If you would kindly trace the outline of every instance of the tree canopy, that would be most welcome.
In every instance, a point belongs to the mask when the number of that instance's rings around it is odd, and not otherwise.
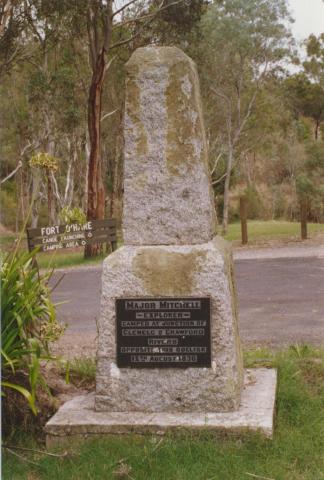
[[[258,200],[252,214],[273,217],[280,214],[292,219],[298,216],[298,186],[304,177],[313,185],[319,200],[323,181],[321,168],[316,167],[316,180],[309,167],[312,158],[320,159],[322,154],[324,103],[324,35],[312,35],[304,41],[305,55],[296,67],[297,50],[289,28],[291,20],[286,0],[221,0],[210,3],[204,0],[171,0],[143,2],[139,0],[121,3],[110,0],[5,0],[0,7],[0,79],[1,111],[0,138],[2,146],[1,181],[2,221],[11,228],[18,228],[26,218],[29,204],[33,202],[32,225],[60,221],[60,212],[75,208],[82,210],[90,218],[121,215],[123,175],[123,115],[125,64],[133,51],[139,46],[154,44],[179,46],[196,61],[199,71],[209,148],[210,165],[218,214],[225,231],[228,222],[237,215],[237,198],[248,189]],[[56,160],[57,168],[42,168],[30,161],[38,155]],[[310,214],[316,219],[324,219],[324,214],[318,204]]]

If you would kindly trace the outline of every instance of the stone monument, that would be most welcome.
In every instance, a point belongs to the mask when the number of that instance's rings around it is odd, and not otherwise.
[[[123,234],[124,245],[105,259],[103,266],[101,312],[98,327],[97,375],[95,396],[81,397],[66,404],[47,425],[48,440],[53,442],[66,434],[66,423],[73,435],[133,431],[162,432],[172,427],[213,428],[250,428],[263,430],[266,435],[271,435],[276,376],[275,371],[259,370],[245,375],[245,387],[239,334],[231,252],[228,244],[216,234],[216,220],[208,164],[208,157],[196,67],[191,59],[176,47],[147,47],[136,50],[127,64],[125,119],[124,131],[125,141]]]
[[[171,47],[138,49],[127,64],[128,77],[126,87],[123,236],[125,245],[106,259],[103,266],[102,299],[97,364],[96,410],[160,412],[185,411],[227,411],[236,409],[240,402],[243,374],[232,273],[232,258],[227,244],[219,237],[215,236],[215,213],[207,160],[207,150],[200,98],[198,78],[195,65],[181,50]],[[117,368],[115,299],[125,297],[211,297],[211,366],[207,368],[155,368],[151,369]]]

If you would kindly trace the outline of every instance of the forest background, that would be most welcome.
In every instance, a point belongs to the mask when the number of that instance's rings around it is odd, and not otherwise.
[[[30,225],[34,227],[85,218],[121,217],[123,189],[123,110],[125,87],[125,64],[135,49],[149,44],[178,46],[194,59],[199,69],[209,152],[210,168],[219,220],[225,233],[229,223],[239,218],[239,199],[243,194],[248,200],[248,218],[299,220],[301,200],[308,204],[308,220],[324,223],[324,35],[310,35],[299,49],[291,33],[291,18],[286,0],[224,0],[209,2],[202,0],[133,0],[121,3],[111,0],[4,0],[0,7],[0,65],[1,223],[10,230],[18,231],[25,223],[31,205]]]

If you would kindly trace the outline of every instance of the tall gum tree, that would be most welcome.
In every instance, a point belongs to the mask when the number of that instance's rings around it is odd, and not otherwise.
[[[314,97],[318,100],[312,103],[314,103],[312,110],[312,117],[315,123],[314,134],[316,140],[318,141],[321,122],[324,120],[324,32],[317,37],[311,34],[305,42],[307,57],[303,63],[304,71],[310,80],[312,85],[311,89]]]
[[[247,128],[258,94],[268,75],[274,71],[286,57],[290,48],[291,37],[286,25],[290,19],[285,0],[226,0],[220,4],[214,4],[210,6],[201,23],[202,39],[200,47],[202,52],[200,64],[204,83],[207,87],[209,102],[214,101],[215,117],[219,119],[220,130],[214,134],[222,137],[221,145],[226,159],[226,167],[225,172],[219,180],[224,180],[224,195],[222,228],[225,235],[228,227],[229,197],[232,170],[239,159],[239,143]]]

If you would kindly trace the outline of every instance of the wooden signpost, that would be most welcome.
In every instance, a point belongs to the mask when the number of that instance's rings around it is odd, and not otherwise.
[[[308,235],[307,234],[307,228],[308,208],[308,204],[307,199],[303,198],[302,198],[300,202],[300,212],[301,232],[301,239],[307,239]]]
[[[244,245],[248,243],[247,219],[247,200],[245,196],[241,196],[243,197],[240,197],[240,214],[241,226],[242,244]]]
[[[84,247],[91,244],[98,243],[110,243],[113,251],[116,249],[117,236],[116,235],[116,219],[105,219],[103,220],[95,220],[89,221],[84,225],[76,223],[35,228],[27,228],[27,239],[29,251],[32,251],[35,247],[40,247],[39,252],[52,252],[56,250],[69,248]]]

